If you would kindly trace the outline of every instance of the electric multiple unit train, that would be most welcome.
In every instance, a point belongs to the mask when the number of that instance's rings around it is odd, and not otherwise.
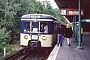
[[[25,46],[29,46],[30,48],[35,47],[44,48],[47,47],[45,48],[49,47],[53,47],[53,45],[55,45],[57,41],[57,32],[58,24],[60,24],[58,20],[52,16],[51,15],[41,14],[25,14],[27,15],[23,15],[21,18],[21,25],[20,40],[20,45]]]

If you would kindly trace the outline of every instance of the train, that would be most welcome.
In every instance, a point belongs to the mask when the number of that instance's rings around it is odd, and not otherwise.
[[[43,14],[25,14],[27,15],[23,15],[21,18],[21,23],[19,24],[21,24],[20,28],[21,26],[20,33],[20,45],[26,47],[24,46],[28,46],[31,50],[31,48],[49,48],[54,46],[57,42],[57,30],[58,26],[60,23],[60,21],[56,19],[56,18],[51,15]]]

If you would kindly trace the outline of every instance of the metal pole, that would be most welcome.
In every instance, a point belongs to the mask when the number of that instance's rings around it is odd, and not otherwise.
[[[78,35],[79,33],[78,42],[78,47],[76,48],[82,48],[81,45],[81,9],[80,2],[82,1],[79,0],[79,5],[78,9],[79,13],[78,18],[79,16],[79,26],[78,29],[79,27]]]
[[[73,41],[77,42],[76,33],[76,16],[73,16],[73,32],[75,40]]]
[[[75,38],[75,17],[73,15],[73,32]]]
[[[75,41],[77,41],[77,26],[76,15],[75,18]]]

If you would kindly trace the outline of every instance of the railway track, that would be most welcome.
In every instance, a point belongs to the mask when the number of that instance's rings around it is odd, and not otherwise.
[[[26,54],[25,51],[26,48],[24,48],[15,53],[11,55],[6,57],[3,59],[1,60],[15,60],[19,57],[22,57]]]
[[[24,57],[26,58],[22,60],[45,60],[45,56],[46,57],[48,53],[40,51],[41,52],[34,51],[36,52],[32,52],[32,53],[27,55],[27,57]]]
[[[25,48],[19,51],[14,54],[4,58],[4,59],[1,60],[46,60],[49,55],[51,50],[48,51],[50,52],[44,51],[36,51],[30,50],[32,51],[25,51],[28,49]]]

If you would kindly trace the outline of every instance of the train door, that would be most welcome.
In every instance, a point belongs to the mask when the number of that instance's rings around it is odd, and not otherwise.
[[[30,32],[32,33],[31,38],[31,45],[30,43],[31,47],[38,47],[38,43],[39,35],[38,37],[39,27],[39,22],[31,22],[31,24],[29,25],[31,25],[30,29],[31,31]]]
[[[32,22],[32,32],[35,33],[39,32],[39,22]]]
[[[32,40],[36,40],[34,41],[38,40],[38,36],[39,28],[39,22],[32,22]]]

